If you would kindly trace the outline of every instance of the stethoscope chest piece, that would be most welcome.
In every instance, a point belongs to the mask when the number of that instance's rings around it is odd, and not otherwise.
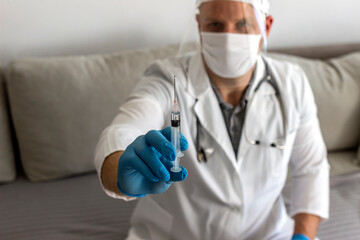
[[[198,148],[197,153],[197,158],[199,163],[205,162],[206,163],[208,159],[214,152],[214,148],[205,148],[207,149],[202,148]]]
[[[197,150],[197,159],[199,163],[205,162],[206,164],[207,160],[204,150],[201,148]]]

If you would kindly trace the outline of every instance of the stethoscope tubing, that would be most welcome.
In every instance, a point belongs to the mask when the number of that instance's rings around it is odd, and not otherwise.
[[[259,82],[254,91],[250,99],[246,105],[245,108],[244,120],[242,129],[246,141],[252,145],[259,146],[276,148],[282,151],[285,147],[287,139],[287,134],[288,126],[284,103],[282,98],[277,84],[270,71],[269,70],[267,62],[264,59],[265,66],[266,76]],[[267,82],[274,88],[276,97],[279,103],[282,116],[283,128],[283,136],[281,137],[282,143],[275,141],[268,143],[258,140],[254,140],[250,139],[247,132],[247,128],[248,114],[250,110],[256,94],[265,81]],[[197,158],[199,162],[207,162],[206,150],[200,146],[200,138],[199,129],[201,124],[198,118],[195,113],[196,119],[196,140]],[[199,99],[195,99],[194,107],[198,100]]]
[[[269,73],[270,72],[267,72],[267,76],[262,80],[259,83],[255,89],[246,107],[245,113],[243,130],[244,136],[247,142],[253,145],[263,146],[267,146],[275,148],[282,150],[286,147],[285,146],[287,138],[287,116],[286,118],[284,103],[281,97],[281,95],[278,87],[275,81]],[[277,143],[279,142],[275,141],[268,143],[258,140],[253,140],[249,138],[247,131],[248,114],[251,108],[251,106],[260,87],[264,82],[268,82],[273,87],[275,91],[275,95],[279,103],[282,116],[283,128],[283,136],[281,137],[282,141],[282,143]]]

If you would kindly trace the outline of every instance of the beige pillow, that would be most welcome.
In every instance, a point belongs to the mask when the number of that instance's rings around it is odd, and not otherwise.
[[[124,100],[138,80],[149,63],[155,59],[168,57],[176,53],[177,47],[171,46],[155,50],[145,50],[101,56],[37,59],[18,60],[12,63],[9,68],[8,81],[10,101],[16,133],[20,149],[21,159],[25,173],[30,180],[35,181],[48,180],[86,172],[94,171],[94,150],[101,132],[114,118],[120,105]]]
[[[15,161],[12,141],[9,120],[9,115],[7,103],[6,98],[4,81],[1,69],[0,70],[0,183],[11,181],[15,179],[16,175]]]
[[[320,60],[308,59],[286,55],[274,54],[268,54],[272,57],[292,62],[300,65],[305,72],[308,78],[313,91],[318,109],[318,115],[323,136],[328,150],[331,151],[338,151],[357,148],[359,143],[360,103],[360,51],[340,57],[331,59],[324,61]]]

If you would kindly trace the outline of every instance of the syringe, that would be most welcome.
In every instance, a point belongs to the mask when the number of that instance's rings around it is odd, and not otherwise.
[[[183,155],[181,151],[180,144],[181,135],[180,122],[180,113],[178,105],[177,97],[176,92],[176,79],[174,75],[174,97],[173,108],[171,114],[171,140],[172,144],[176,151],[176,158],[171,169],[172,172],[180,172],[181,170],[182,169],[179,167],[180,157],[184,156]]]

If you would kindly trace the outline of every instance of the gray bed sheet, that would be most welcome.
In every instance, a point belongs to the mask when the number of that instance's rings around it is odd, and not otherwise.
[[[60,240],[101,239],[113,240],[125,239],[130,225],[130,216],[137,201],[127,202],[113,199],[105,195],[100,186],[97,175],[94,173],[50,182],[40,183],[33,183],[20,179],[13,183],[0,186],[0,240],[34,239]]]
[[[324,240],[360,240],[360,173],[356,173],[331,179],[330,202],[330,219],[320,226],[319,231],[319,236]]]
[[[31,183],[22,178],[12,183],[0,186],[0,240],[33,239],[67,239],[71,240],[84,239],[125,239],[130,225],[130,217],[137,201],[127,202],[113,199],[105,195],[100,186],[96,174],[89,174],[75,177],[43,183]],[[330,205],[330,219],[322,223],[319,228],[318,235],[321,240],[351,240],[360,239],[360,173],[331,178]],[[284,188],[284,195],[287,200],[291,190],[291,183]]]
[[[322,240],[360,240],[360,172],[351,174],[331,177],[330,182],[330,218],[320,224],[318,231],[318,237]],[[289,197],[291,193],[291,182],[285,186],[283,193],[287,207],[289,206]]]

